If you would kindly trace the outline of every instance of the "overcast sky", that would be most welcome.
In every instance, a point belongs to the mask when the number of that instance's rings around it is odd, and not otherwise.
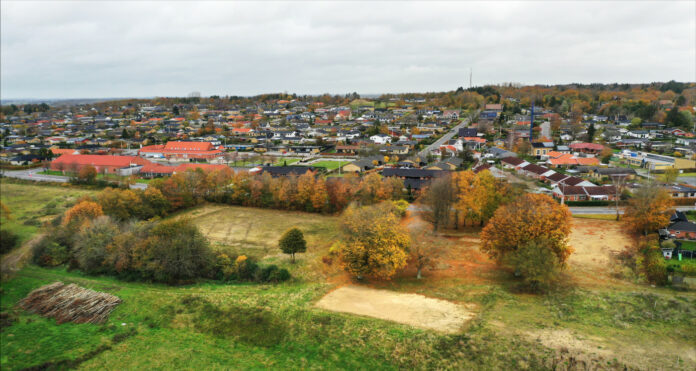
[[[364,93],[446,91],[469,85],[469,68],[473,69],[473,85],[504,82],[537,83],[696,81],[696,1],[546,2],[354,2],[324,3],[307,1],[274,3],[228,2],[209,2],[1,1],[0,97],[4,99],[21,98],[75,98],[183,96],[196,90],[204,95],[248,95],[283,91],[308,94],[360,92]]]

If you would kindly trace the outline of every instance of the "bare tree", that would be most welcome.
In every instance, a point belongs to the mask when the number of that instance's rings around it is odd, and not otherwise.
[[[429,221],[433,226],[435,233],[441,227],[447,227],[450,223],[453,207],[455,200],[455,193],[451,178],[448,174],[444,176],[434,179],[421,197],[420,202],[423,207],[422,214],[425,220]]]
[[[615,174],[610,176],[613,184],[615,193],[615,198],[616,218],[617,222],[620,218],[620,214],[619,205],[620,196],[622,192],[626,182],[627,176],[626,174]]]

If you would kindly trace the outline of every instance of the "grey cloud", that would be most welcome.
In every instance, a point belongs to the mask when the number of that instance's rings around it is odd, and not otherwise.
[[[692,2],[400,2],[292,2],[269,3],[235,2],[56,2],[3,1],[0,26],[0,94],[5,98],[31,97],[48,98],[75,97],[167,96],[184,95],[193,90],[204,93],[244,95],[283,91],[312,94],[353,92],[370,93],[449,90],[468,83],[468,70],[473,67],[475,84],[513,81],[527,83],[686,81],[696,81],[696,4]]]

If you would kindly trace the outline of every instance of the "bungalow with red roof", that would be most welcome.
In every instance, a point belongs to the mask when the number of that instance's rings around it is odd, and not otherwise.
[[[600,144],[594,143],[574,143],[569,145],[569,146],[573,151],[585,153],[590,154],[597,154],[601,152],[604,148],[604,146]]]

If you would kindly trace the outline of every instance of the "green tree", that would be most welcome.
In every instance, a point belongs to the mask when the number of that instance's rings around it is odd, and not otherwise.
[[[141,267],[144,275],[157,281],[169,283],[176,283],[189,281],[197,277],[206,276],[214,257],[207,240],[195,225],[187,218],[163,221],[153,228],[142,249],[134,253],[139,257],[135,265]]]
[[[91,274],[103,273],[108,270],[104,262],[107,256],[109,246],[111,245],[114,238],[119,232],[119,227],[107,216],[101,216],[95,220],[86,228],[82,230],[75,236],[74,255],[81,269],[85,272]]]
[[[674,107],[668,112],[665,118],[665,124],[672,126],[683,127],[687,127],[691,124],[688,120],[686,116],[679,112],[678,108]]]
[[[531,240],[521,246],[508,257],[510,265],[515,269],[515,273],[521,276],[525,284],[531,289],[535,291],[545,289],[557,276],[560,270],[561,266],[558,258],[554,252],[550,241],[543,238]]]
[[[292,262],[295,263],[295,253],[305,253],[307,246],[303,234],[298,228],[291,228],[284,233],[281,237],[279,241],[279,246],[282,252],[286,254],[290,254],[292,257]]]
[[[588,128],[587,131],[587,141],[590,143],[592,143],[595,135],[596,129],[594,125],[594,123],[591,123]]]

